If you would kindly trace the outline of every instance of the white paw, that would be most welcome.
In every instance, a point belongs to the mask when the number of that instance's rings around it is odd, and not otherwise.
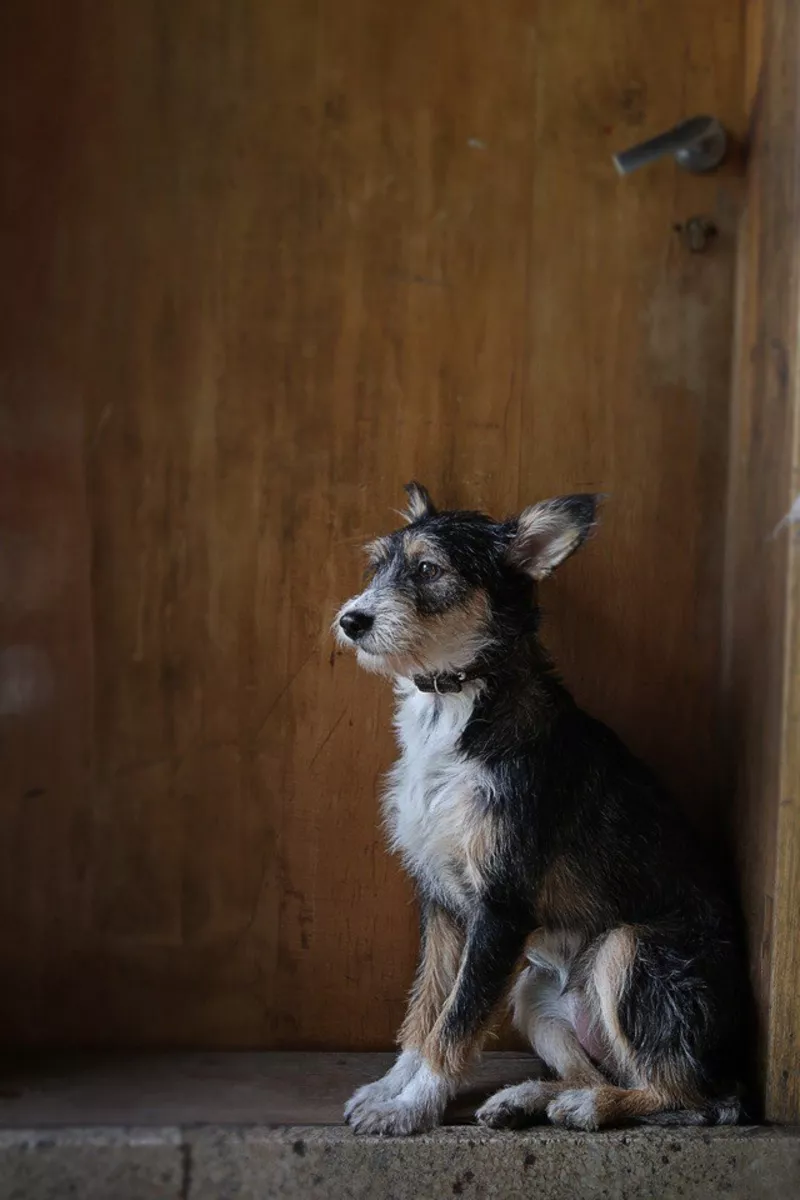
[[[375,1080],[373,1084],[365,1084],[357,1090],[344,1106],[344,1120],[351,1124],[361,1109],[371,1109],[378,1104],[382,1104],[387,1100],[393,1100],[404,1089],[393,1084],[388,1075],[384,1075],[382,1079]]]
[[[420,1058],[416,1051],[406,1051],[401,1054],[390,1070],[381,1078],[358,1089],[346,1104],[344,1111],[344,1116],[347,1123],[353,1124],[362,1109],[371,1108],[397,1097],[412,1080],[420,1065]]]
[[[356,1134],[373,1134],[387,1136],[402,1136],[431,1129],[439,1123],[451,1093],[449,1085],[423,1064],[400,1094],[390,1099],[368,1099],[360,1102],[358,1106],[353,1108],[347,1119]]]
[[[349,1122],[356,1134],[369,1134],[387,1136],[403,1136],[431,1129],[438,1124],[441,1114],[423,1105],[403,1100],[401,1096],[394,1099],[362,1106]]]
[[[543,1114],[544,1104],[542,1097],[543,1090],[539,1081],[529,1081],[521,1084],[507,1087],[492,1095],[476,1112],[476,1119],[482,1124],[492,1128],[519,1128],[534,1122],[539,1114]]]
[[[558,1094],[547,1107],[547,1115],[551,1122],[564,1125],[570,1128],[592,1131],[599,1128],[597,1112],[595,1089],[589,1088],[567,1089]]]

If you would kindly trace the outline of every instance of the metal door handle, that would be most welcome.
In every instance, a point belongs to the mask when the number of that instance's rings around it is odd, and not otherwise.
[[[672,155],[679,166],[693,173],[701,173],[715,169],[724,159],[727,147],[727,136],[723,127],[716,118],[708,116],[698,116],[683,121],[670,130],[614,155],[613,160],[618,173],[624,176],[667,155]]]

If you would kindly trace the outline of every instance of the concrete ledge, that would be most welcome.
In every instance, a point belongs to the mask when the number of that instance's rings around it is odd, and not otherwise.
[[[546,1129],[521,1133],[492,1133],[469,1127],[453,1127],[405,1140],[363,1139],[339,1127],[299,1126],[278,1129],[205,1128],[20,1130],[0,1132],[0,1195],[3,1200],[60,1200],[71,1196],[89,1200],[304,1200],[422,1200],[495,1197],[501,1200],[598,1200],[789,1200],[800,1194],[800,1133],[790,1130],[746,1129],[665,1131],[647,1130],[587,1135]]]
[[[475,1106],[498,1087],[530,1076],[534,1064],[528,1055],[487,1053],[471,1084],[447,1113],[448,1125],[434,1133],[407,1139],[356,1138],[341,1122],[343,1102],[355,1087],[383,1072],[392,1056],[367,1054],[216,1053],[55,1058],[4,1062],[0,1068],[0,1200],[329,1200],[523,1200],[793,1200],[800,1195],[800,1131],[773,1129],[634,1129],[586,1135],[545,1127],[523,1132],[490,1132],[472,1123]]]
[[[185,1164],[188,1156],[180,1129],[145,1130],[104,1128],[100,1129],[67,1129],[34,1131],[10,1130],[0,1131],[0,1199],[5,1200],[97,1200],[188,1200]]]

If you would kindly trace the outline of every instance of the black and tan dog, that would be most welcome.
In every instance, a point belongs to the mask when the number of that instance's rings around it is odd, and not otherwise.
[[[654,778],[609,729],[579,709],[558,679],[538,639],[537,585],[582,544],[595,523],[596,499],[586,494],[543,501],[502,524],[475,512],[437,512],[423,486],[410,484],[407,527],[371,545],[372,581],[337,616],[337,632],[366,668],[394,677],[401,756],[390,774],[384,805],[392,840],[417,883],[423,918],[421,961],[400,1039],[402,1051],[386,1077],[355,1092],[346,1109],[347,1120],[358,1133],[407,1134],[436,1125],[509,993],[516,1022],[547,1069],[545,1077],[499,1091],[478,1112],[478,1120],[489,1126],[516,1126],[543,1119],[587,1130],[630,1120],[684,1123],[733,1123],[740,1117],[735,1085],[743,1054],[746,987],[736,921],[702,855]]]

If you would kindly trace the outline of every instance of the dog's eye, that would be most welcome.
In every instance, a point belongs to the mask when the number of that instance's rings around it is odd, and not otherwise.
[[[418,566],[417,570],[420,577],[427,582],[434,580],[441,576],[442,572],[442,568],[437,564],[427,560],[423,560]]]

